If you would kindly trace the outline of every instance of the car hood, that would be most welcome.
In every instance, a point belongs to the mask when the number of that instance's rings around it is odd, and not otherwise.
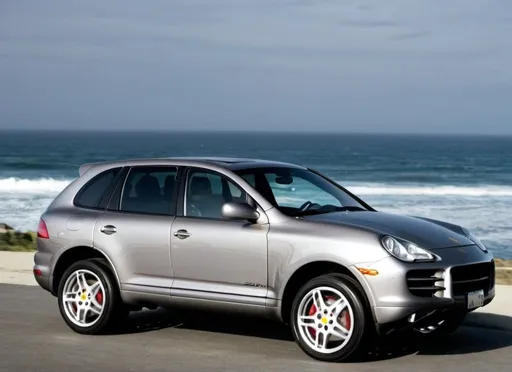
[[[358,211],[354,212],[337,212],[303,217],[305,220],[331,223],[346,226],[353,226],[372,230],[380,234],[385,234],[412,242],[423,248],[432,250],[437,249],[474,245],[475,243],[468,238],[460,226],[426,218],[371,211]]]

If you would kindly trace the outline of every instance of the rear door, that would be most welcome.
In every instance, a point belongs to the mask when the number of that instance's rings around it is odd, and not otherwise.
[[[129,171],[124,181],[119,183],[111,198],[106,211],[97,221],[94,233],[94,242],[95,246],[107,253],[115,265],[120,281],[122,290],[150,292],[157,294],[169,294],[173,279],[173,274],[170,253],[170,241],[171,227],[175,217],[175,211],[177,190],[178,166],[133,166]]]

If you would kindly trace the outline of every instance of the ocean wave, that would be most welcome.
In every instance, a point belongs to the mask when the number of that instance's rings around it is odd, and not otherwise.
[[[34,194],[57,193],[61,192],[72,180],[59,180],[51,178],[25,179],[11,177],[9,178],[0,178],[0,193],[27,193]]]
[[[350,185],[344,184],[345,188],[357,195],[376,196],[449,196],[472,197],[488,196],[497,197],[512,197],[512,187],[492,185],[470,186],[451,186],[447,185],[431,186],[396,185],[375,184],[355,185]]]
[[[488,196],[495,197],[512,197],[512,186],[490,185],[468,186],[439,185],[435,186],[409,185],[401,184],[367,183],[347,183],[339,182],[346,188],[357,195],[364,196],[449,196],[472,197]],[[60,192],[73,180],[69,179],[40,178],[36,179],[26,179],[10,177],[11,178],[0,178],[0,193],[22,193],[41,194],[50,193],[54,194]]]

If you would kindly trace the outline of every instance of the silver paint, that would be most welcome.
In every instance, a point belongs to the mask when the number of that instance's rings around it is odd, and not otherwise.
[[[79,176],[51,204],[42,216],[50,233],[50,240],[39,239],[34,268],[43,271],[36,279],[40,286],[50,291],[54,288],[54,271],[61,255],[71,249],[93,249],[105,256],[111,265],[121,290],[121,296],[126,303],[139,304],[151,303],[163,306],[198,306],[214,310],[249,312],[282,320],[283,295],[291,277],[304,265],[320,262],[337,264],[348,270],[359,283],[369,302],[375,323],[384,324],[399,320],[417,311],[432,307],[447,307],[454,303],[449,280],[450,268],[456,265],[492,261],[492,255],[481,251],[463,233],[460,227],[437,221],[387,214],[375,211],[361,212],[340,212],[302,218],[292,218],[283,214],[234,171],[238,168],[264,166],[305,168],[285,163],[245,160],[241,163],[225,164],[219,161],[226,159],[182,158],[140,159],[82,165]],[[194,217],[153,215],[79,208],[73,205],[73,197],[89,179],[109,168],[135,165],[192,166],[214,171],[226,176],[255,200],[259,217],[255,222],[221,219],[205,219]],[[379,239],[382,234],[389,234],[415,242],[424,248],[430,249],[443,259],[440,263],[405,263],[394,258],[383,248]],[[440,297],[424,298],[412,295],[406,286],[405,275],[409,269],[436,267],[445,273],[446,290]],[[376,269],[380,273],[376,276],[362,275],[358,268]],[[107,225],[115,226],[115,233],[106,234],[100,230]],[[224,212],[229,215],[237,214],[236,208],[227,206]],[[495,295],[493,287],[486,297],[487,304]],[[466,252],[458,251],[461,246]]]

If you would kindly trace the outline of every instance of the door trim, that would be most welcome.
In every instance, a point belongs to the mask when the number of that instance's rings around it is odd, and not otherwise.
[[[259,306],[265,306],[267,301],[267,297],[255,297],[251,296],[239,295],[217,292],[203,291],[201,290],[183,289],[172,287],[171,290],[171,297],[177,297],[191,299],[195,299],[213,301],[223,302],[230,303],[235,303]]]

